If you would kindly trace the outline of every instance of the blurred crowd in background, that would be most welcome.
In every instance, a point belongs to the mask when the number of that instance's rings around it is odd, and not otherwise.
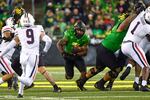
[[[105,38],[108,34],[107,34],[115,23],[118,21],[118,16],[123,13],[125,13],[131,11],[133,4],[132,0],[43,0],[43,2],[45,2],[43,6],[44,8],[43,10],[44,14],[42,18],[42,20],[40,24],[42,24],[45,29],[46,33],[54,40],[58,40],[58,39],[62,38],[63,34],[64,31],[70,27],[72,27],[76,21],[81,20],[86,24],[87,29],[86,33],[91,37],[91,44],[95,45],[95,44],[99,43],[101,39]],[[5,20],[9,17],[10,17],[12,11],[15,6],[20,6],[24,7],[25,3],[25,0],[0,0],[0,30],[5,24]]]

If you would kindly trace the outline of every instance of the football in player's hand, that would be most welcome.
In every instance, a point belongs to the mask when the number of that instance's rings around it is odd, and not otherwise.
[[[81,51],[81,47],[79,46],[73,46],[72,54],[73,53],[77,53]]]

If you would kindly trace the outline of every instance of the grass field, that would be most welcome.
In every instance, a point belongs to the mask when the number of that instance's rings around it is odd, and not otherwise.
[[[52,74],[55,79],[57,84],[62,88],[62,92],[60,93],[53,93],[52,91],[53,89],[51,85],[45,79],[42,75],[38,73],[35,81],[35,85],[34,88],[24,91],[24,98],[20,99],[23,100],[150,100],[150,92],[137,92],[133,91],[132,87],[134,76],[134,68],[132,71],[125,81],[123,81],[119,80],[119,78],[116,80],[114,85],[112,91],[100,91],[94,88],[94,83],[101,78],[108,69],[107,69],[103,72],[92,78],[85,84],[85,87],[89,90],[85,91],[79,91],[79,90],[76,85],[75,80],[78,79],[79,75],[80,75],[78,71],[75,68],[75,75],[73,79],[68,81],[64,77],[64,68],[62,67],[47,67],[47,70]],[[7,89],[7,83],[0,85],[0,99],[3,100],[16,100],[17,92],[12,89],[10,90]]]

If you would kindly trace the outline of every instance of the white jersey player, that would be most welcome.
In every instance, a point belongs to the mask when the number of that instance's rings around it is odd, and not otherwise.
[[[142,67],[142,74],[143,78],[142,82],[141,91],[150,91],[147,86],[147,81],[146,81],[148,77],[149,73],[149,69],[150,67],[147,61],[145,54],[143,50],[139,45],[139,44],[143,38],[149,35],[150,35],[150,8],[147,8],[146,11],[142,11],[131,23],[127,33],[123,41],[121,48],[122,52],[126,55],[131,58]]]
[[[21,51],[20,60],[21,66],[22,64],[23,74],[20,76],[22,77],[18,76],[18,78],[21,82],[21,84],[19,88],[19,93],[17,94],[23,97],[23,91],[24,85],[29,86],[31,85],[35,78],[38,66],[39,60],[39,49],[40,39],[46,42],[45,46],[43,50],[45,52],[47,52],[50,47],[51,43],[51,39],[46,35],[45,35],[43,27],[42,27],[38,25],[34,25],[35,20],[34,19],[32,15],[28,13],[24,13],[26,14],[23,14],[20,20],[20,23],[22,27],[16,29],[16,35],[14,39],[11,42],[6,48],[3,52],[2,50],[1,56],[2,56],[8,52],[11,48],[15,46],[15,45],[20,43],[22,47]]]
[[[1,78],[0,79],[0,84],[1,84],[6,81],[12,78],[14,74],[14,71],[11,67],[11,61],[10,60],[12,55],[14,51],[14,48],[12,48],[12,50],[8,52],[9,53],[4,56],[0,58],[0,72],[5,72],[6,74]],[[0,51],[4,50],[8,44],[9,44],[13,37],[12,36],[14,33],[13,27],[12,29],[10,26],[4,26],[2,29],[2,35],[3,39],[1,44],[0,45]]]
[[[0,45],[0,51],[3,51],[10,42],[12,40],[14,33],[14,29],[9,26],[4,26],[2,29],[2,37],[3,39]],[[4,56],[8,58],[8,60],[11,60],[11,58],[15,50],[13,47],[12,50],[8,52],[8,53]],[[6,34],[6,32],[7,32],[7,33]]]

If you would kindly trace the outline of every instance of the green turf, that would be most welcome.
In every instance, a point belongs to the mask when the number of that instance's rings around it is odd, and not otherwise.
[[[93,86],[95,82],[101,78],[104,74],[104,72],[108,71],[108,69],[107,69],[103,72],[92,78],[85,84],[85,86],[88,90],[83,92],[79,91],[80,90],[76,87],[75,80],[79,78],[79,73],[75,68],[75,74],[73,79],[68,81],[68,80],[65,79],[64,74],[64,68],[62,67],[47,67],[47,70],[52,74],[55,79],[57,84],[61,87],[63,92],[61,93],[54,93],[52,92],[53,88],[52,87],[41,74],[38,73],[35,82],[35,87],[24,92],[24,98],[20,100],[150,100],[150,92],[137,92],[133,91],[132,86],[133,81],[134,77],[134,68],[131,73],[127,78],[125,81],[121,81],[120,82],[119,77],[116,81],[112,90],[113,91],[100,91],[94,88]],[[7,83],[0,85],[0,99],[3,100],[16,100],[17,92],[12,89],[10,90],[7,89]]]

